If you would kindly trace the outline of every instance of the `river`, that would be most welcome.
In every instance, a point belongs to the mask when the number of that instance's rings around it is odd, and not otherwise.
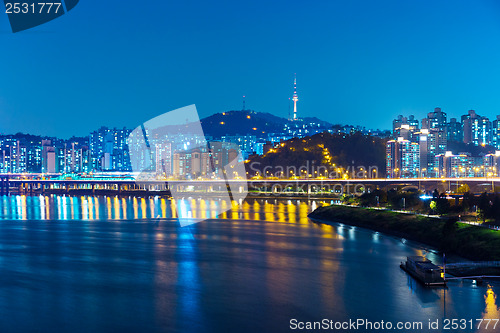
[[[319,200],[248,199],[217,218],[181,228],[176,218],[176,209],[191,209],[195,217],[210,218],[206,206],[220,203],[186,200],[179,202],[157,198],[148,199],[105,197],[48,196],[0,196],[0,332],[222,332],[289,332],[291,320],[310,322],[328,319],[336,322],[363,319],[373,322],[423,322],[423,328],[406,332],[453,332],[442,328],[444,318],[468,319],[500,318],[499,283],[492,282],[477,286],[471,282],[450,281],[448,289],[429,289],[421,286],[398,267],[407,255],[424,255],[440,264],[440,254],[417,244],[363,229],[344,225],[318,225],[308,220],[307,213],[323,203]],[[467,329],[460,332],[496,332],[483,324],[481,329]],[[428,321],[440,320],[439,330],[428,329]]]

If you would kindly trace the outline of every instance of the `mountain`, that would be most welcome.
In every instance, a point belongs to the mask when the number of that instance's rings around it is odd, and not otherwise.
[[[234,136],[235,135],[254,135],[258,137],[266,137],[270,133],[282,133],[285,125],[291,123],[288,119],[283,118],[267,113],[262,113],[249,110],[241,111],[229,111],[212,115],[202,119],[201,120],[202,127],[205,135],[217,138],[224,135]],[[327,128],[333,126],[329,123],[315,118],[309,117],[304,119],[304,123],[314,122],[318,123]]]
[[[269,114],[262,116],[261,114],[248,110],[250,111],[230,111],[221,113],[217,113],[202,119],[201,120],[202,127],[205,135],[215,137],[217,138],[224,135],[254,135],[258,137],[265,137],[268,133],[283,132],[283,125],[287,120],[277,117],[271,118]]]
[[[359,133],[350,135],[340,134],[331,134],[326,132],[303,138],[294,138],[284,142],[263,155],[252,155],[247,162],[249,176],[255,176],[257,171],[262,175],[266,168],[273,176],[276,170],[286,170],[288,167],[297,170],[307,165],[309,169],[314,165],[317,171],[319,166],[323,166],[330,172],[337,168],[350,169],[360,169],[369,170],[378,169],[377,177],[383,176],[385,172],[385,148],[386,140]]]

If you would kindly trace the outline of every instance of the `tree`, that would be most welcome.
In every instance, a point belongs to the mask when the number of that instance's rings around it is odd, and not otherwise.
[[[430,204],[430,207],[436,214],[441,215],[448,213],[450,209],[450,204],[447,198],[440,197],[439,198],[433,199]]]
[[[470,186],[469,188],[468,184],[463,184],[457,189],[457,193],[462,194],[469,193],[470,191]]]
[[[491,217],[491,203],[487,193],[483,192],[479,198],[477,205],[477,212],[478,216],[485,224],[486,220],[486,219]]]
[[[367,207],[370,206],[378,206],[383,204],[387,202],[387,194],[384,190],[377,189],[370,192],[366,192],[360,196],[359,201],[361,206]]]
[[[474,195],[469,192],[465,192],[467,193],[464,193],[462,203],[463,211],[467,212],[468,211],[470,212],[476,203],[475,200],[476,202]]]
[[[491,209],[491,217],[495,220],[495,224],[498,225],[500,222],[500,196],[497,194],[495,194],[492,202]]]

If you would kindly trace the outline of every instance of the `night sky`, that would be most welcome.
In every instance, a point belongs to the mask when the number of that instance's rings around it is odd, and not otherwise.
[[[419,119],[438,105],[450,116],[458,117],[471,108],[491,118],[500,113],[500,3],[496,1],[290,1],[167,1],[81,0],[79,5],[67,14],[42,26],[20,33],[12,34],[5,12],[0,13],[1,62],[0,85],[0,133],[24,132],[64,137],[87,134],[102,125],[134,128],[140,123],[170,110],[196,103],[201,118],[214,113],[242,108],[242,95],[246,95],[247,108],[287,118],[289,101],[293,91],[293,74],[297,73],[299,101],[299,116],[315,116],[333,123],[360,125],[372,128],[390,128],[392,119],[399,114],[415,114]]]

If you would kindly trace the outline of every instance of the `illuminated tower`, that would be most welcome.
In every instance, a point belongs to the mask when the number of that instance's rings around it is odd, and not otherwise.
[[[296,86],[296,75],[295,73],[294,84],[294,92],[293,97],[292,99],[294,103],[294,107],[293,120],[297,120],[297,101],[299,100],[298,98]]]

